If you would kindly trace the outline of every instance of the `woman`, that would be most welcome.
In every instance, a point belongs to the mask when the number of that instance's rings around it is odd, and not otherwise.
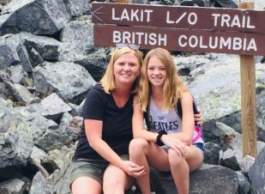
[[[138,51],[125,47],[123,48],[114,50],[108,65],[106,71],[99,84],[92,88],[89,92],[83,109],[84,125],[73,159],[71,177],[71,189],[73,194],[99,194],[103,192],[106,194],[123,194],[125,190],[129,187],[131,180],[130,176],[135,177],[145,174],[143,166],[133,163],[128,160],[128,146],[132,136],[133,91],[135,87],[140,71],[140,67],[142,62],[142,54]]]
[[[177,188],[178,194],[189,194],[189,173],[201,166],[203,159],[203,139],[194,132],[193,99],[191,95],[184,86],[176,72],[176,68],[172,57],[167,50],[160,48],[156,48],[148,52],[143,63],[138,94],[134,99],[133,126],[133,135],[135,139],[132,140],[129,147],[130,160],[141,166],[143,165],[146,173],[137,177],[137,181],[142,193],[143,194],[150,194],[149,165],[161,171],[170,171],[174,180],[174,182]],[[178,101],[180,102],[182,111],[182,116],[178,115],[177,108]],[[146,121],[149,127],[146,131],[144,127],[144,114],[148,114]],[[192,141],[194,136],[196,136],[196,140]]]

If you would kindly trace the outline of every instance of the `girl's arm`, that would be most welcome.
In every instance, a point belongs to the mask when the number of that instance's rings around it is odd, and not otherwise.
[[[134,138],[142,138],[148,140],[146,141],[150,141],[155,142],[158,134],[153,132],[151,132],[145,129],[144,122],[144,115],[142,109],[141,111],[140,103],[137,96],[135,98],[134,96],[133,109],[133,115],[132,119],[133,133]]]
[[[192,139],[194,127],[194,121],[193,104],[192,106],[193,100],[192,96],[189,92],[185,91],[182,95],[181,99],[182,115],[182,128],[181,132],[169,135],[173,135],[183,142],[188,145],[191,145],[192,143]]]

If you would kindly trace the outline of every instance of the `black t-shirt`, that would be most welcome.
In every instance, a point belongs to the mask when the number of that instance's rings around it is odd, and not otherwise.
[[[132,102],[133,97],[131,96],[126,104],[121,108],[117,107],[113,98],[112,95],[105,93],[101,85],[97,83],[97,85],[90,89],[87,96],[85,103],[83,107],[83,115],[84,119],[92,119],[99,120],[103,122],[102,139],[107,142],[110,147],[118,154],[128,154],[128,147],[129,143],[132,138],[132,115],[133,111]],[[73,159],[75,160],[81,158],[85,159],[88,158],[103,158],[89,146],[85,133],[84,124],[80,134],[79,140],[75,154]],[[91,127],[87,130],[93,130],[93,126],[89,126]]]

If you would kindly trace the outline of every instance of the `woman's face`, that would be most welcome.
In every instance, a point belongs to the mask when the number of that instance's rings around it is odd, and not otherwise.
[[[133,84],[136,79],[139,75],[140,69],[140,65],[137,58],[134,54],[130,53],[120,56],[115,62],[114,65],[114,76],[116,84],[129,84],[129,85]]]
[[[152,56],[149,61],[147,65],[147,75],[148,79],[152,86],[153,87],[162,87],[165,81],[167,73],[166,72],[166,67],[156,56]]]

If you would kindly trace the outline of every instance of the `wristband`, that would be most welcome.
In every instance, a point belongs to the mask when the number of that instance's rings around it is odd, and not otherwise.
[[[167,132],[163,130],[159,131],[157,136],[156,139],[156,144],[159,146],[165,145],[164,144],[161,140],[162,135],[167,134]]]

